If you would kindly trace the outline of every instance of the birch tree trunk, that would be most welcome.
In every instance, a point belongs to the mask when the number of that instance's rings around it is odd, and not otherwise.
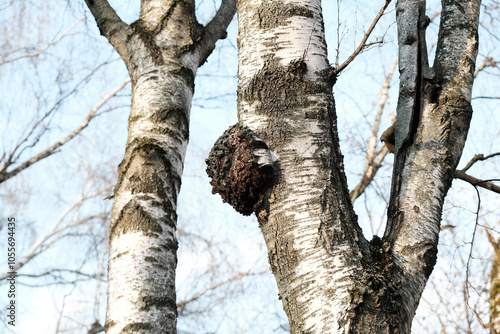
[[[292,333],[408,333],[422,292],[435,263],[443,202],[462,152],[472,114],[471,93],[478,40],[477,33],[480,0],[444,0],[434,69],[429,69],[425,41],[425,29],[429,19],[425,15],[425,1],[399,1],[396,6],[400,52],[400,87],[396,131],[396,155],[387,228],[382,238],[374,237],[370,242],[364,238],[351,204],[340,150],[332,88],[334,81],[326,52],[320,0],[287,0],[283,1],[237,0],[239,27],[238,113],[240,124],[248,128],[266,143],[276,157],[273,186],[262,192],[263,198],[254,209],[268,247],[270,265],[277,282],[284,309],[288,316]]]
[[[177,261],[176,208],[189,132],[189,116],[194,87],[194,80],[197,68],[202,65],[213,49],[217,40],[226,36],[225,31],[235,12],[235,0],[225,0],[213,20],[205,28],[196,21],[194,0],[142,0],[139,19],[130,25],[123,22],[105,0],[85,0],[95,18],[101,32],[115,48],[126,64],[132,81],[132,108],[129,120],[129,133],[124,158],[119,167],[119,176],[115,191],[110,231],[110,247],[108,275],[108,305],[105,329],[107,333],[176,333],[176,317],[175,270]]]
[[[493,247],[494,251],[494,258],[490,275],[490,294],[489,298],[490,308],[490,325],[496,333],[500,333],[500,272],[499,268],[500,260],[500,241],[497,241],[492,235],[488,235],[489,240]]]

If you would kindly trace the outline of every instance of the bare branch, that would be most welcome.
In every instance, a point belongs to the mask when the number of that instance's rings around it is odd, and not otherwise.
[[[94,17],[99,28],[101,35],[105,36],[127,64],[129,59],[127,45],[127,38],[132,32],[131,28],[124,22],[120,18],[115,11],[110,5],[107,0],[84,0]]]
[[[500,194],[500,186],[495,185],[490,181],[500,181],[500,179],[484,180],[479,179],[469,175],[464,172],[460,170],[457,170],[452,177],[466,181],[475,186],[478,186],[494,192]]]
[[[372,134],[369,140],[369,144],[367,152],[367,157],[365,165],[365,170],[370,164],[373,160],[375,155],[375,151],[378,140],[377,140],[381,119],[382,114],[389,96],[388,92],[390,87],[390,83],[396,67],[398,60],[396,59],[393,63],[386,78],[383,86],[380,92],[380,98],[379,105],[375,121],[373,127]]]
[[[102,107],[106,103],[126,86],[130,82],[130,78],[128,78],[100,100],[89,112],[87,116],[77,128],[67,136],[33,157],[29,159],[10,172],[6,172],[7,167],[12,163],[11,159],[8,160],[0,172],[0,183],[1,183],[12,177],[41,160],[48,157],[57,152],[57,149],[64,145],[78,135],[81,131],[85,129],[94,118],[101,115],[97,113]]]
[[[226,284],[243,279],[245,277],[252,276],[261,275],[267,272],[269,270],[265,270],[258,272],[254,272],[246,271],[248,272],[239,273],[229,278],[223,280],[201,290],[193,296],[185,300],[181,301],[176,304],[181,310],[185,308],[187,304],[194,301],[199,299],[205,294],[218,288]]]
[[[386,145],[384,145],[373,159],[369,168],[365,170],[363,175],[360,181],[350,194],[351,202],[355,203],[354,202],[357,198],[361,196],[368,186],[373,180],[376,174],[380,168],[384,159],[389,152]]]
[[[380,101],[371,136],[368,142],[367,154],[365,162],[365,168],[361,179],[357,186],[350,193],[351,202],[354,202],[365,190],[368,185],[373,181],[374,177],[380,168],[385,157],[390,152],[385,144],[377,153],[376,148],[378,135],[382,114],[389,96],[388,91],[390,87],[390,83],[398,61],[397,59],[393,63],[387,75],[383,86],[380,92]]]
[[[110,191],[114,186],[114,184],[110,184],[105,187],[94,192],[94,193],[82,197],[62,214],[52,228],[50,232],[33,243],[31,247],[23,258],[15,264],[13,271],[17,271],[42,252],[44,251],[54,244],[62,235],[62,233],[73,227],[79,226],[87,223],[91,220],[99,216],[90,216],[83,219],[75,219],[71,222],[61,227],[60,226],[64,219],[72,212],[80,207],[86,200],[100,196]],[[0,276],[0,281],[10,276],[10,273],[2,273]]]
[[[500,152],[496,152],[498,153],[493,153],[485,157],[483,154],[478,154],[474,155],[474,156],[461,171],[464,172],[465,172],[469,169],[478,161],[483,161],[491,158],[500,155]]]
[[[486,57],[483,61],[483,63],[476,69],[474,73],[474,77],[477,77],[478,74],[485,69],[485,68],[490,67],[498,68],[499,61],[494,61],[492,57]]]
[[[97,277],[97,276],[98,275],[94,274],[85,273],[79,270],[54,268],[38,274],[17,274],[18,277],[22,277],[37,278],[47,276],[59,276],[63,273],[74,274],[79,275],[77,276],[82,276],[93,279]]]
[[[470,244],[470,249],[467,260],[466,265],[465,291],[465,304],[472,312],[476,317],[480,325],[485,329],[489,329],[491,334],[496,334],[492,323],[484,323],[479,315],[476,310],[476,307],[471,307],[469,303],[470,298],[469,289],[470,282],[469,281],[470,269],[471,265],[472,255],[477,229],[479,225],[479,215],[481,207],[481,196],[476,184],[471,183],[474,187],[476,191],[478,199],[477,210],[474,215],[476,215],[474,229],[472,234],[472,238]]]
[[[199,66],[203,65],[203,64],[215,47],[216,42],[220,39],[225,39],[227,36],[226,30],[233,18],[236,11],[236,0],[223,0],[219,9],[211,21],[206,25],[203,37],[197,47],[199,55]]]
[[[497,241],[493,235],[490,231],[491,228],[487,222],[485,226],[485,230],[488,240],[492,246],[494,250],[495,253],[500,253],[500,241]],[[482,218],[483,218],[484,221],[484,215]]]
[[[65,100],[77,92],[80,87],[89,81],[90,78],[103,66],[107,64],[107,61],[92,70],[88,75],[83,78],[69,91],[62,95],[44,115],[33,124],[27,134],[23,136],[12,150],[6,158],[5,152],[2,156],[0,162],[5,161],[4,165],[0,170],[0,183],[4,181],[1,177],[12,164],[16,163],[21,155],[26,149],[34,147],[48,128],[47,124],[43,125],[43,122],[47,119],[62,105]],[[23,144],[27,143],[30,137],[32,142],[23,147]],[[39,128],[43,128],[35,136],[34,134]]]
[[[492,99],[496,100],[500,99],[500,97],[488,96],[476,96],[478,97],[473,97],[472,100],[481,99]]]
[[[475,186],[479,186],[486,189],[500,194],[500,187],[492,183],[492,181],[500,181],[500,179],[482,180],[474,177],[467,174],[466,173],[475,163],[479,161],[483,161],[500,155],[500,151],[486,156],[482,154],[477,154],[468,162],[464,168],[460,170],[456,170],[453,176],[455,178],[463,180]]]
[[[356,49],[348,58],[348,59],[334,69],[334,74],[337,75],[349,65],[366,47],[374,43],[367,44],[367,40],[374,29],[379,20],[383,16],[386,9],[391,2],[391,0],[385,0],[385,2],[365,34],[364,35],[362,40]]]
[[[86,20],[86,16],[84,16],[80,18],[71,26],[57,38],[54,40],[50,42],[40,49],[34,52],[26,54],[9,59],[0,62],[0,66],[19,60],[25,58],[30,58],[37,57],[54,45],[60,41],[66,36],[67,36],[72,29],[77,26],[79,22]]]

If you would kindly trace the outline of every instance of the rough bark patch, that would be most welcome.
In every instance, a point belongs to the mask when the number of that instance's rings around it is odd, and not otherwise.
[[[153,330],[153,326],[149,323],[131,323],[123,328],[122,332],[125,333],[136,333],[142,331],[149,331]]]
[[[367,258],[368,262],[364,264],[367,270],[365,274],[365,288],[361,300],[363,301],[357,306],[364,311],[357,312],[353,322],[354,328],[361,332],[366,328],[370,327],[374,333],[391,333],[395,334],[400,333],[397,312],[402,309],[403,301],[400,292],[401,288],[401,284],[396,273],[398,269],[394,262],[390,245],[388,242],[383,242],[378,236],[374,236],[370,242],[371,256]],[[364,314],[367,310],[369,314]]]
[[[154,39],[154,35],[147,31],[147,29],[141,20],[137,20],[139,21],[134,22],[130,25],[135,35],[137,35],[144,45],[150,56],[155,65],[160,66],[164,64],[164,59],[160,47],[156,43]]]
[[[161,309],[165,307],[166,306],[168,306],[168,309],[177,310],[176,304],[175,300],[166,296],[144,296],[140,298],[143,305],[144,306],[140,309],[148,311],[153,307],[156,307],[157,309]]]
[[[135,148],[124,166],[120,166],[121,171],[117,185],[117,188],[125,187],[126,191],[130,191],[135,196],[123,208],[115,222],[110,227],[112,236],[141,231],[146,235],[155,237],[164,232],[163,225],[175,227],[176,213],[172,205],[176,200],[177,192],[172,190],[167,191],[164,180],[169,179],[172,187],[180,188],[180,178],[173,169],[167,156],[167,152],[157,145],[149,143],[132,143]],[[147,207],[159,207],[165,214],[162,218],[158,219]],[[177,242],[170,245],[171,249],[177,249]],[[160,201],[156,198],[166,199]],[[173,197],[171,201],[167,199]],[[144,203],[149,203],[145,207]],[[123,181],[127,184],[122,185]]]
[[[260,7],[258,12],[259,26],[263,29],[270,29],[275,28],[279,26],[283,26],[288,24],[288,18],[295,16],[301,16],[311,18],[314,16],[312,11],[307,8],[290,4],[284,4],[276,2],[269,2]]]
[[[423,254],[424,266],[423,270],[426,278],[429,278],[433,270],[437,260],[437,245],[430,248]]]
[[[266,144],[255,136],[251,130],[241,125],[237,124],[228,129],[224,133],[215,143],[206,161],[207,165],[207,174],[211,179],[212,193],[219,193],[223,200],[231,205],[238,212],[244,215],[250,215],[257,210],[262,201],[264,189],[272,184],[274,167],[268,163],[260,165],[259,158],[255,153],[260,149],[269,150]]]
[[[239,91],[242,99],[251,102],[258,101],[261,103],[257,111],[262,114],[276,117],[281,115],[281,118],[295,108],[308,106],[311,103],[303,95],[321,93],[325,91],[319,83],[304,79],[303,75],[307,70],[306,63],[302,60],[293,61],[287,66],[279,65],[279,58],[273,58],[265,62],[263,67],[252,79],[248,85]]]
[[[278,145],[287,141],[292,135],[292,127],[289,123],[294,122],[296,127],[304,119],[319,119],[324,116],[324,113],[305,112],[313,102],[309,98],[310,96],[324,93],[327,89],[322,81],[318,81],[308,80],[305,76],[307,69],[306,62],[302,59],[291,61],[288,65],[284,66],[280,64],[280,59],[273,57],[265,62],[263,67],[244,87],[240,86],[238,90],[239,99],[250,103],[259,102],[255,107],[255,113],[258,115],[264,115],[268,117],[268,129],[264,132],[258,134],[267,142],[272,144],[274,149],[278,149]]]

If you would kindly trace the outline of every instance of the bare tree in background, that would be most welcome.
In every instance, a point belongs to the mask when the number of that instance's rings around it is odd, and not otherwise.
[[[51,4],[34,5],[24,0],[2,4],[0,9],[2,16],[2,37],[0,41],[0,66],[3,101],[1,110],[0,184],[3,215],[13,215],[17,221],[17,261],[14,268],[18,273],[20,289],[24,287],[41,287],[48,290],[55,285],[61,286],[63,290],[71,284],[76,288],[95,280],[100,281],[105,269],[99,265],[107,256],[105,249],[110,205],[101,200],[110,194],[113,186],[115,174],[107,170],[99,156],[98,163],[92,160],[92,150],[96,147],[95,142],[89,144],[82,136],[93,120],[114,111],[118,111],[127,107],[121,99],[131,79],[125,79],[112,89],[75,106],[73,100],[83,98],[98,79],[99,73],[111,65],[113,60],[97,57],[86,62],[77,57],[54,60],[59,54],[70,53],[85,27],[85,16],[59,24],[52,20],[58,13],[51,15]],[[60,216],[46,220],[35,214],[34,221],[28,212],[40,194],[51,194],[52,189],[41,171],[50,172],[51,156],[55,157],[59,167],[64,166],[57,174],[75,177],[74,181],[64,184],[50,201],[50,208],[61,209]],[[56,332],[67,327],[68,297],[59,306],[59,319],[50,325],[56,325]],[[79,245],[78,252],[67,252],[61,251],[73,242]],[[3,285],[7,276],[3,267],[0,276]],[[38,177],[26,172],[28,170],[41,173]],[[98,317],[100,307],[96,304],[94,315]],[[92,314],[92,299],[87,305]],[[75,189],[76,193],[68,194],[68,189]],[[77,152],[86,148],[90,147],[89,152]],[[44,211],[39,203],[36,211]],[[53,252],[62,252],[52,259]],[[98,263],[94,267],[89,263]],[[58,154],[66,148],[65,153]]]

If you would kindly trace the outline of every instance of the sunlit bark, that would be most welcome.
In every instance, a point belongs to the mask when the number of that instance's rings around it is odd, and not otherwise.
[[[194,1],[159,0],[153,1],[142,1],[139,20],[129,25],[123,22],[106,0],[86,0],[102,34],[107,38],[121,56],[127,67],[132,81],[132,108],[129,120],[129,133],[123,161],[120,165],[118,181],[116,185],[110,230],[110,248],[108,275],[108,304],[106,326],[106,333],[175,333],[177,312],[175,286],[175,271],[177,262],[176,209],[185,154],[189,136],[189,117],[197,68],[202,65],[214,47],[217,40],[225,37],[225,31],[234,14],[234,1],[223,1],[221,8],[212,21],[205,28],[196,21]]]
[[[479,1],[444,1],[435,68],[429,69],[425,41],[425,29],[429,19],[425,15],[425,1],[398,1],[397,8],[400,54],[400,88],[396,132],[396,159],[387,229],[382,239],[376,236],[370,243],[363,236],[352,208],[347,187],[337,133],[336,114],[331,88],[334,81],[326,52],[320,2],[315,0],[269,2],[240,0],[237,4],[239,24],[239,69],[238,108],[239,122],[253,130],[277,156],[275,179],[262,204],[256,211],[269,250],[269,259],[293,333],[408,333],[425,284],[435,264],[442,205],[464,145],[472,112],[470,104],[475,61],[477,53],[477,33]]]

